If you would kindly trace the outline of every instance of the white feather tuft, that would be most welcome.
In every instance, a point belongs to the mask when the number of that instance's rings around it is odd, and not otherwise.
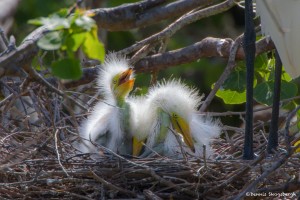
[[[136,137],[139,141],[141,141],[147,138],[150,132],[153,122],[155,115],[154,109],[151,108],[151,105],[149,100],[144,97],[131,97],[127,100],[130,106],[131,112],[131,116],[130,131],[132,135]]]
[[[167,113],[175,112],[178,113],[184,118],[188,119],[191,113],[196,111],[201,102],[202,97],[199,95],[197,90],[188,86],[179,80],[173,79],[169,81],[164,80],[156,86],[150,89],[148,97],[149,101],[157,105],[155,106],[161,108]]]

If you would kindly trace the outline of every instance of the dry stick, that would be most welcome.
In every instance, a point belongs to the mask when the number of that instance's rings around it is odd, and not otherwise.
[[[87,108],[77,101],[73,98],[72,98],[67,95],[62,91],[56,88],[52,85],[45,79],[35,70],[33,68],[29,67],[29,70],[30,72],[35,78],[49,89],[54,92],[61,96],[62,96],[72,101],[73,102],[82,109],[86,111],[87,111]]]
[[[145,196],[147,200],[162,200],[162,198],[161,198],[154,193],[150,190],[146,189],[148,190],[144,190],[143,193]]]
[[[134,54],[131,58],[129,62],[131,62],[129,63],[133,65],[137,62],[142,58],[143,58],[149,54],[149,52],[153,50],[157,44],[158,43],[151,43],[153,44],[148,44],[144,46]]]
[[[14,158],[14,155],[20,154],[23,150],[24,152],[26,148],[27,150],[30,146],[35,144],[36,140],[32,140],[22,144],[22,148],[14,152],[15,154],[8,157],[4,160],[1,161],[0,166],[0,171],[6,168],[16,165],[20,163],[24,160],[30,156],[34,157],[37,153],[39,153],[42,148],[53,138],[51,137],[50,137],[46,139],[46,141],[39,145],[40,146],[34,149],[34,150],[29,152],[27,151],[28,153],[22,156],[22,159]],[[42,138],[44,135],[44,133],[40,133],[36,139],[38,140]],[[9,163],[10,162],[12,163]]]
[[[290,142],[289,130],[290,124],[293,118],[296,114],[299,109],[300,111],[300,106],[297,107],[288,115],[285,128],[285,144],[288,152],[289,154],[292,150]],[[295,152],[296,147],[294,150]]]
[[[133,192],[119,187],[112,184],[98,176],[94,171],[90,170],[91,174],[92,172],[92,177],[96,180],[103,184],[104,186],[108,187],[108,188],[119,192],[127,195],[135,197],[137,196],[136,193]]]
[[[65,192],[59,192],[59,194],[64,194],[68,195],[73,196],[77,199],[94,200],[91,198],[89,198],[85,196],[74,193],[63,191]]]
[[[215,95],[224,82],[230,74],[234,68],[236,64],[235,59],[237,51],[241,43],[243,38],[243,34],[242,34],[235,40],[231,47],[230,54],[227,65],[224,71],[218,80],[215,84],[214,87],[205,100],[199,110],[200,112],[204,112],[207,108],[215,96]]]
[[[276,186],[268,188],[263,188],[256,191],[259,193],[267,193],[271,192],[273,193],[278,192],[276,193],[286,192],[290,193],[299,190],[300,186],[300,180],[297,180],[297,178],[294,178],[294,179],[286,181],[286,183]],[[295,197],[292,194],[291,198]],[[296,195],[295,192],[294,195]]]
[[[182,28],[187,25],[199,20],[205,18],[224,12],[228,10],[235,5],[235,1],[233,0],[228,0],[226,1],[221,3],[204,9],[198,11],[190,14],[184,15],[177,20],[166,28],[160,32],[153,35],[141,41],[140,41],[133,45],[118,52],[118,53],[123,54],[128,54],[138,50],[139,49],[148,44],[162,40],[166,38],[169,38]]]
[[[290,152],[281,159],[275,163],[267,170],[258,178],[250,184],[241,192],[234,198],[234,200],[238,200],[245,196],[247,192],[249,192],[253,190],[256,186],[259,183],[270,175],[277,169],[286,162],[289,157],[295,152],[293,150]]]
[[[123,160],[137,167],[141,167],[147,169],[149,169],[149,166],[142,164],[138,164],[132,161],[127,159],[120,155],[116,153],[110,149],[103,146],[99,145],[91,140],[90,134],[89,136],[89,140],[81,138],[84,140],[86,140],[90,142],[96,147],[101,147],[99,148],[103,149],[113,155],[117,157],[118,159]]]
[[[188,189],[184,188],[183,188],[177,185],[170,181],[168,181],[163,178],[155,173],[156,172],[151,169],[147,170],[147,172],[156,180],[160,183],[164,185],[170,187],[168,188],[173,188],[177,190],[178,192],[182,192],[190,196],[196,197],[195,196],[197,195],[192,191]]]
[[[185,154],[186,152],[183,147],[183,145],[184,145],[182,140],[181,139],[180,135],[171,128],[169,126],[168,129],[172,132],[176,139],[178,144],[179,144],[180,150],[185,162],[187,163],[188,161],[186,154]]]
[[[42,111],[41,111],[42,109],[36,104],[40,101],[36,100],[38,99],[32,89],[29,89],[29,94],[32,100],[33,107],[35,111],[38,115],[39,120],[40,119],[43,119]],[[44,116],[46,120],[50,120],[49,117],[48,119],[46,115]],[[44,112],[43,113],[44,115]]]
[[[201,196],[199,197],[203,197],[210,193],[217,191],[221,188],[226,186],[237,178],[241,177],[254,166],[258,163],[262,161],[265,156],[264,154],[261,154],[256,160],[252,162],[248,165],[244,167],[233,172],[227,176],[229,178],[225,180],[225,181],[220,184],[216,185],[216,186],[209,189],[205,192],[199,195]]]
[[[56,129],[55,134],[54,132],[55,144],[55,148],[57,156],[57,158],[58,162],[62,169],[65,173],[67,176],[68,178],[69,176],[69,175],[65,168],[64,167],[61,162],[61,158],[58,145],[58,135],[59,129]]]
[[[0,107],[2,107],[5,103],[10,101],[15,95],[16,94],[12,93],[11,94],[6,97],[6,98],[1,101],[0,102]]]
[[[290,142],[289,139],[289,129],[292,118],[296,115],[297,111],[300,110],[300,106],[298,106],[288,115],[286,124],[285,129],[285,141],[287,150],[287,154],[282,158],[278,161],[276,162],[267,170],[259,177],[245,188],[240,194],[235,197],[235,200],[236,200],[240,199],[246,195],[246,193],[252,191],[256,186],[259,183],[274,172],[277,169],[282,165],[292,156],[296,149],[297,148],[291,148]]]

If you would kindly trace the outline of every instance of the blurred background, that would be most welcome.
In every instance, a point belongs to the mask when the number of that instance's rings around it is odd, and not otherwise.
[[[198,42],[207,37],[226,38],[230,38],[234,39],[243,32],[244,21],[243,10],[237,6],[229,11],[194,23],[184,28],[174,35],[168,42],[166,51],[178,49]],[[15,20],[6,25],[5,32],[9,35],[15,35],[17,45],[21,43],[24,38],[37,27],[27,23],[28,20],[39,17],[46,17],[50,14],[57,11],[62,8],[69,8],[77,1],[71,0],[14,0],[0,0],[0,5],[7,5],[8,2],[15,2],[15,8],[9,11],[10,16],[2,21]],[[211,89],[212,84],[216,82],[226,66],[226,60],[219,58],[208,58],[199,60],[195,62],[183,65],[174,66],[159,72],[158,78],[180,78],[189,85],[197,87],[201,94],[208,95]],[[141,40],[165,28],[169,24],[175,19],[161,22],[145,28],[121,32],[107,32],[99,27],[102,42],[104,43],[107,51],[117,51],[125,48],[131,45],[137,41]],[[138,2],[131,0],[85,0],[81,5],[87,9],[105,7],[112,7],[127,3]],[[209,112],[240,111],[244,111],[245,107],[244,104],[238,105],[225,105],[220,98],[216,97],[208,109]],[[148,88],[150,80],[150,74],[138,74],[136,77],[136,86],[143,88]],[[227,116],[222,119],[224,124],[228,125],[239,126],[243,121],[237,116]],[[0,12],[6,12],[5,9],[1,10]],[[244,65],[241,61],[240,65]],[[7,6],[1,6],[2,8]]]

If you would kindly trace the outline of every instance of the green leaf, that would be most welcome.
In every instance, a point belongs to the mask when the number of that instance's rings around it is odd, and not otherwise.
[[[86,38],[87,33],[85,32],[80,33],[72,34],[68,36],[67,37],[62,49],[64,50],[67,49],[71,51],[76,52],[81,45],[82,45]]]
[[[265,70],[267,69],[268,61],[269,60],[266,53],[262,53],[264,54],[258,55],[255,59],[255,64],[254,64],[256,72],[258,70]]]
[[[223,84],[222,86],[224,90],[229,90],[236,91],[240,93],[242,93],[246,88],[246,71],[244,70],[238,70],[240,71],[236,71],[232,72]]]
[[[266,53],[262,54],[255,59],[255,75],[258,79],[259,77],[257,76],[259,76],[265,80],[268,80],[270,76],[270,72],[272,68],[273,64],[272,65],[273,60],[268,58]],[[270,66],[271,64],[271,68]]]
[[[91,31],[86,34],[86,38],[84,42],[82,47],[84,52],[89,58],[98,60],[102,62],[104,61],[105,55],[105,50],[104,46],[98,39],[97,33],[97,29],[93,27],[92,31]]]
[[[246,102],[246,93],[245,91],[241,92],[234,91],[230,90],[225,90],[221,89],[217,91],[216,96],[220,97],[224,102],[224,103],[229,104],[240,104]]]
[[[50,32],[46,34],[41,38],[38,40],[37,44],[39,48],[46,50],[56,50],[60,48],[62,44],[62,34],[60,32],[56,31],[52,32]]]
[[[286,70],[283,70],[282,73],[281,79],[288,82],[292,81],[292,79],[289,74],[284,71]]]
[[[60,17],[66,18],[67,17],[69,12],[67,8],[63,8],[61,9],[54,14],[56,14]]]
[[[258,84],[254,89],[254,96],[255,100],[263,104],[270,105],[272,105],[273,101],[273,95],[274,81],[269,81]],[[297,93],[298,89],[296,84],[290,82],[282,81],[281,86],[280,98],[281,100],[290,98],[294,97]]]
[[[35,19],[29,20],[28,22],[29,24],[38,25],[45,25],[50,30],[60,30],[66,28],[70,28],[70,24],[68,20],[68,19],[65,18],[58,15],[58,14],[54,14],[50,16],[46,18],[47,17],[42,17]]]
[[[95,21],[91,18],[85,15],[79,17],[75,20],[75,24],[79,27],[87,31],[91,31],[92,28],[95,27],[95,23],[96,25]]]
[[[81,78],[82,74],[82,70],[81,67],[80,62],[78,59],[74,59],[67,58],[53,62],[51,67],[52,71],[53,74],[58,77],[64,79],[70,79],[75,80]]]

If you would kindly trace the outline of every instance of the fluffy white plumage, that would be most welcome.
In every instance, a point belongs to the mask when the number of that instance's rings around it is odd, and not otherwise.
[[[300,1],[296,0],[256,0],[256,7],[258,15],[261,17],[262,31],[264,33],[271,36],[271,37],[274,42],[286,71],[292,78],[297,78],[300,74],[300,56],[298,55],[300,51],[300,42],[299,38],[300,30]]]
[[[185,151],[191,154],[198,155],[202,155],[203,145],[204,143],[207,148],[207,154],[211,155],[212,151],[210,145],[211,139],[220,135],[220,128],[216,122],[214,122],[209,118],[205,119],[197,114],[197,108],[201,102],[201,98],[198,94],[198,91],[189,87],[178,80],[173,80],[169,81],[163,81],[156,86],[151,88],[146,100],[139,100],[138,104],[140,104],[144,106],[141,113],[137,112],[141,117],[137,117],[138,127],[134,133],[139,140],[145,139],[148,135],[146,146],[157,151],[157,146],[161,154],[172,157],[181,157],[181,147],[179,146],[182,144]],[[159,113],[161,109],[171,117],[171,113],[176,113],[188,123],[196,151],[193,153],[187,145],[183,142],[179,144],[174,134],[171,130],[168,130],[165,138],[161,144],[157,144],[157,138],[160,133],[160,126],[162,126],[161,122],[159,118]],[[167,125],[171,128],[171,124]],[[137,106],[139,109],[141,106]]]
[[[103,95],[103,101],[98,102],[93,109],[90,116],[83,122],[80,128],[80,133],[81,137],[85,139],[83,143],[80,146],[81,151],[86,152],[96,152],[96,147],[89,140],[93,141],[93,142],[104,146],[116,152],[125,153],[132,153],[126,148],[132,144],[124,144],[127,142],[126,137],[127,137],[125,128],[127,125],[128,105],[125,98],[123,105],[119,105],[118,100],[114,92],[112,85],[113,80],[116,75],[120,74],[129,69],[129,65],[125,58],[121,57],[118,57],[114,54],[110,54],[106,59],[103,67],[99,69],[99,75],[97,81],[100,93]],[[133,74],[131,74],[132,79]]]
[[[153,108],[152,110],[150,103],[147,99],[147,98],[143,96],[141,97],[130,97],[128,100],[129,105],[130,103],[131,113],[130,133],[138,139],[136,140],[142,141],[147,138],[151,129],[152,129],[153,121],[154,115],[155,113]]]

